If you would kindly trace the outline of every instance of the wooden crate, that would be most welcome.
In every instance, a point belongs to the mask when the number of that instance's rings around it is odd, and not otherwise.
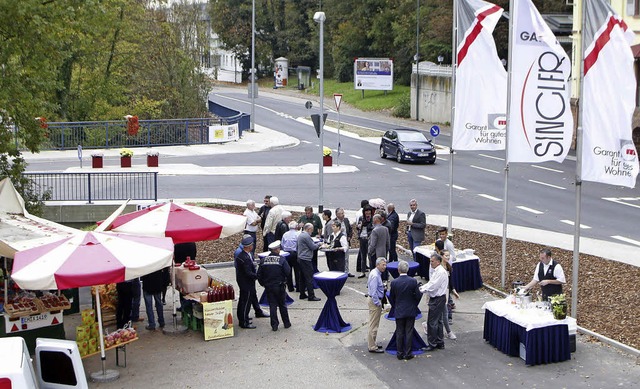
[[[108,308],[103,308],[101,313],[102,315],[102,323],[103,329],[109,326],[113,326],[115,329],[116,323],[116,312],[114,309]]]

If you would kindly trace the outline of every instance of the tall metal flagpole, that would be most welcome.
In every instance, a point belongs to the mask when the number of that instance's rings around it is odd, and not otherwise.
[[[314,15],[314,21],[320,24],[320,29],[319,40],[320,45],[319,54],[320,70],[319,68],[320,84],[320,135],[319,133],[320,141],[320,153],[319,176],[319,202],[318,213],[323,211],[323,156],[324,120],[324,74],[323,76],[324,68],[324,54],[323,56],[324,49],[323,44],[324,26],[324,22],[326,19],[324,12],[316,12]]]
[[[514,4],[514,0],[510,0],[509,8],[510,10],[511,16],[509,20],[509,40],[508,63],[508,76],[507,99],[507,129],[505,133],[505,174],[503,200],[503,221],[502,244],[501,282],[501,286],[504,290],[506,282],[506,261],[507,239],[507,225],[508,203],[508,184],[509,162],[509,148],[508,144],[510,121],[510,112],[512,72],[512,55],[514,19],[516,18],[516,14]]]
[[[449,233],[452,233],[452,207],[453,185],[453,162],[454,158],[453,139],[453,135],[455,120],[455,86],[457,66],[457,49],[458,45],[457,38],[458,33],[457,29],[458,7],[458,1],[454,0],[453,5],[453,17],[452,40],[452,90],[451,127],[450,149],[449,162],[449,198],[448,221],[448,229]]]
[[[255,131],[255,83],[256,79],[255,68],[255,0],[252,0],[252,23],[251,46],[251,69],[250,73],[251,81],[251,110],[250,121],[251,119],[250,127],[250,131],[253,132]]]
[[[576,202],[575,207],[576,213],[575,217],[573,250],[572,273],[571,317],[577,318],[578,292],[579,266],[580,225],[581,209],[581,201],[582,179],[581,180],[582,164],[583,130],[582,126],[583,108],[582,100],[583,92],[584,54],[586,48],[585,45],[584,35],[585,13],[585,3],[578,3],[581,7],[581,23],[578,27],[578,36],[580,40],[580,75],[579,73],[580,86],[578,116],[578,122],[576,138],[576,173],[575,192]]]

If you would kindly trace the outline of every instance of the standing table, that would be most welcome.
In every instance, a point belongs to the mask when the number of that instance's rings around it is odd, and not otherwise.
[[[514,304],[510,304],[508,299],[485,302],[484,338],[487,342],[509,356],[521,356],[527,365],[534,365],[558,362],[569,360],[571,351],[570,340],[570,333],[575,333],[577,328],[576,319],[569,317],[563,320],[556,320],[550,311],[537,308],[518,309]]]
[[[468,254],[463,250],[456,250],[456,256],[455,260],[451,262],[452,268],[452,280],[454,288],[459,292],[478,289],[482,287],[483,283],[480,270],[479,261],[479,257],[473,254]],[[430,260],[433,250],[430,246],[419,246],[414,249],[417,259],[420,264],[420,268],[418,272],[422,277],[423,267],[427,266],[426,275],[428,280],[428,266],[430,266]]]
[[[387,265],[387,269],[394,279],[399,277],[399,273],[398,268],[399,261],[394,261],[392,262],[388,262]],[[409,269],[407,273],[408,276],[412,277],[416,275],[419,267],[419,263],[414,261],[408,261],[409,267]]]
[[[348,278],[348,274],[343,272],[329,271],[315,273],[313,277],[326,296],[327,300],[314,327],[314,331],[337,333],[345,332],[351,329],[350,323],[346,323],[341,317],[337,303],[336,298]]]

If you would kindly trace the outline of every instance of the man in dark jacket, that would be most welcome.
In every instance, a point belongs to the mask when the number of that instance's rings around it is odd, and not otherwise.
[[[156,310],[159,328],[164,328],[165,322],[163,312],[162,295],[162,291],[166,288],[164,272],[170,271],[167,267],[141,277],[143,294],[146,312],[148,320],[148,324],[145,328],[148,330],[155,330],[156,326],[153,309],[154,301]]]
[[[285,300],[286,298],[286,280],[291,271],[290,267],[286,260],[280,256],[280,241],[275,241],[269,245],[270,254],[266,257],[261,259],[257,275],[259,282],[265,289],[269,303],[272,330],[277,332],[279,323],[277,315],[278,308],[280,309],[280,313],[285,328],[289,328],[291,325]]]
[[[390,238],[389,259],[390,262],[397,261],[398,257],[396,249],[396,245],[398,237],[399,220],[399,216],[395,210],[395,206],[392,202],[387,205],[387,220],[390,226],[389,231]]]
[[[398,265],[399,277],[391,282],[389,301],[394,308],[395,312],[397,351],[397,358],[409,360],[413,358],[412,349],[412,342],[417,306],[422,296],[417,281],[413,278],[407,275],[409,267],[406,261],[401,260]]]
[[[257,306],[257,294],[255,284],[257,276],[253,260],[252,252],[254,244],[253,239],[250,235],[244,235],[239,249],[234,256],[234,264],[236,272],[236,278],[239,288],[239,295],[237,309],[237,316],[240,328],[251,329],[257,328],[251,322],[249,318],[249,312],[254,299]],[[255,313],[257,314],[262,313],[261,309]]]

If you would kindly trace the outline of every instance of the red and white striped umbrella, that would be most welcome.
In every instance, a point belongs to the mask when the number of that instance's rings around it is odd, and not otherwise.
[[[79,232],[71,237],[33,248],[17,252],[14,259],[12,278],[22,289],[35,290],[65,289],[111,283],[117,283],[151,273],[171,265],[174,247],[172,239],[97,232]]]
[[[159,237],[171,237],[175,244],[180,243],[213,240],[226,237],[243,231],[246,223],[246,217],[222,210],[169,202],[120,216],[113,221],[110,230],[116,232]]]

